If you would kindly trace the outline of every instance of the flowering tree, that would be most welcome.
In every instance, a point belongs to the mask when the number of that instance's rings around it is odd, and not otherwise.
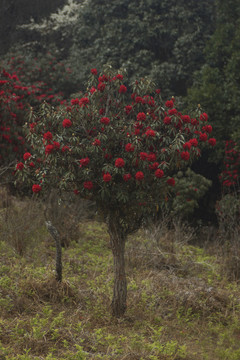
[[[83,97],[71,100],[71,106],[57,110],[45,103],[37,114],[32,114],[30,121],[25,127],[33,150],[24,154],[23,160],[16,165],[17,179],[31,183],[33,193],[45,192],[49,187],[71,192],[81,197],[94,200],[103,215],[108,227],[114,260],[114,286],[112,304],[112,312],[114,316],[122,316],[126,309],[127,288],[124,261],[124,251],[127,235],[140,228],[142,216],[152,210],[168,195],[175,183],[173,176],[176,170],[187,164],[200,155],[200,145],[215,146],[216,140],[210,137],[211,127],[208,123],[208,115],[198,110],[198,118],[192,118],[188,115],[182,115],[175,107],[174,99],[169,100],[164,104],[158,89],[153,93],[152,85],[146,80],[135,82],[132,94],[123,83],[124,77],[122,73],[114,73],[111,68],[98,77],[97,70],[93,69],[88,89]]]

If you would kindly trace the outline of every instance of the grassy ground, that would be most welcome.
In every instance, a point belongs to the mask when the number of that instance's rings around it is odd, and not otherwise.
[[[57,360],[107,359],[126,360],[181,360],[240,360],[240,284],[236,281],[229,281],[223,266],[223,259],[213,247],[204,249],[186,243],[191,236],[190,230],[177,228],[168,232],[163,225],[149,231],[141,230],[129,239],[126,250],[126,260],[128,287],[128,301],[126,315],[121,319],[112,318],[110,314],[110,306],[113,282],[111,251],[109,247],[109,238],[104,224],[93,220],[80,222],[77,240],[72,242],[63,251],[63,283],[55,282],[54,265],[55,250],[53,241],[35,215],[28,227],[28,217],[21,221],[22,226],[9,235],[9,221],[3,208],[0,220],[0,355],[1,360],[19,359],[24,360],[36,359]],[[18,209],[10,222],[17,224],[17,218],[25,214],[22,207],[18,204]],[[25,244],[19,252],[19,241]],[[37,224],[35,230],[32,226],[35,220]]]

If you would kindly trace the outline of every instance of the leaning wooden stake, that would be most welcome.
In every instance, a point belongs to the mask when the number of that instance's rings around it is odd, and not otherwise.
[[[49,232],[55,241],[56,247],[56,280],[60,282],[62,281],[62,250],[61,245],[60,236],[56,228],[52,225],[51,221],[45,221],[46,226]]]

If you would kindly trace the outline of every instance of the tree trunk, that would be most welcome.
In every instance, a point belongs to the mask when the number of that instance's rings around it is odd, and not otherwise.
[[[63,281],[62,280],[62,251],[60,237],[58,232],[56,228],[52,225],[51,221],[46,221],[46,226],[49,232],[55,241],[56,247],[56,280],[59,282]]]
[[[113,296],[111,306],[113,316],[118,317],[123,316],[126,310],[127,288],[127,284],[125,272],[125,261],[124,257],[125,245],[126,236],[120,225],[118,221],[117,215],[109,218],[108,226],[108,230],[110,235],[110,240],[114,261],[114,283]]]

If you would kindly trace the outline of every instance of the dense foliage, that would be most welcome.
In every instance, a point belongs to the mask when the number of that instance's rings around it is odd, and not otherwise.
[[[85,80],[89,65],[93,67],[101,66],[108,62],[118,68],[125,67],[131,80],[137,77],[149,75],[162,89],[166,96],[186,94],[187,86],[191,84],[193,71],[200,67],[204,60],[202,52],[205,42],[213,31],[214,23],[214,1],[182,1],[164,0],[160,1],[156,0],[141,1],[117,0],[109,2],[101,0],[89,0],[79,14],[79,19],[74,27],[73,42],[70,58],[71,64],[74,64],[75,73],[81,84]]]

